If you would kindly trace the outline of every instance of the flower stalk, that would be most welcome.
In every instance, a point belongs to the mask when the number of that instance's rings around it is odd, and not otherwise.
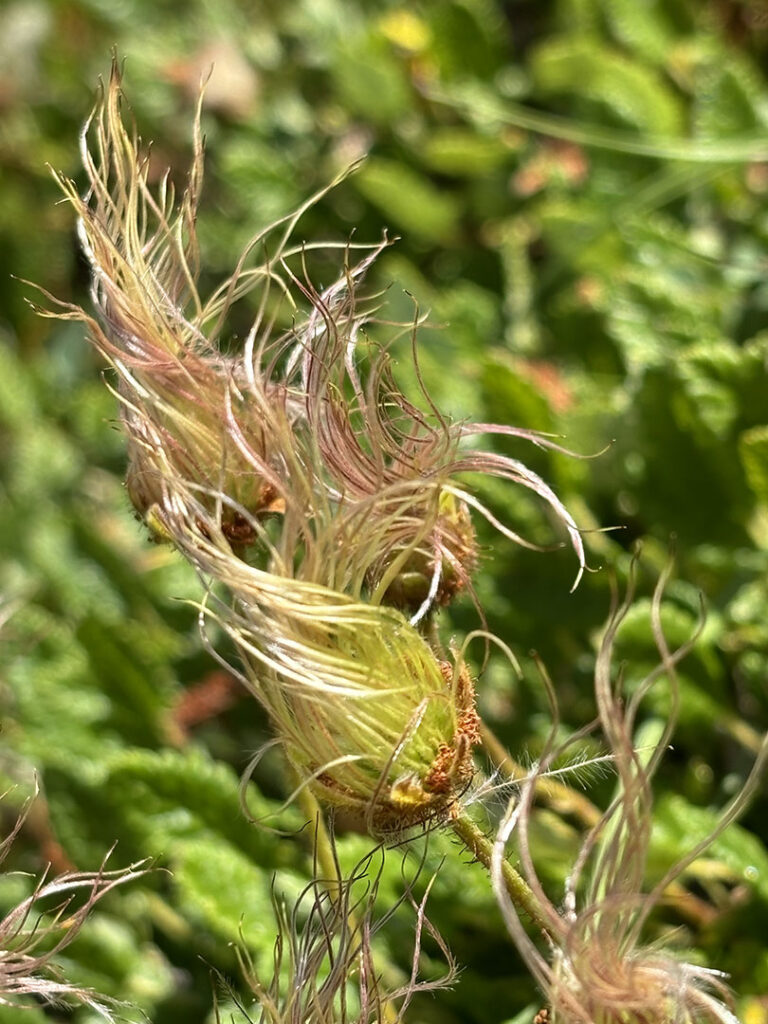
[[[522,912],[545,934],[547,925],[542,915],[540,906],[533,891],[523,877],[512,866],[504,857],[499,863],[498,870],[507,896],[518,912]],[[471,818],[465,814],[461,814],[451,820],[450,825],[452,830],[472,856],[490,872],[493,866],[493,858],[494,844]]]

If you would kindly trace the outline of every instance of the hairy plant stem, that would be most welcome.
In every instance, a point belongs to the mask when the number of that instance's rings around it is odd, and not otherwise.
[[[545,933],[546,926],[541,914],[539,904],[524,878],[504,859],[502,863],[502,873],[506,889],[516,908],[525,912],[537,927]],[[468,817],[461,815],[451,821],[451,827],[466,849],[490,872],[493,850],[493,844],[479,827]]]
[[[595,828],[602,816],[602,812],[590,799],[559,780],[543,777],[537,781],[536,791],[551,808],[560,814],[570,814],[588,829]],[[700,927],[710,924],[718,914],[711,905],[691,892],[678,882],[670,882],[665,892],[670,902],[680,914]],[[509,753],[490,727],[483,723],[481,729],[483,747],[490,760],[503,776],[511,781],[523,779],[526,774],[525,770]]]

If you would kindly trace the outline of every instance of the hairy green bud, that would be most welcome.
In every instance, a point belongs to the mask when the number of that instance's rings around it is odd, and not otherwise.
[[[417,629],[396,609],[361,602],[314,581],[278,575],[255,568],[237,557],[214,522],[201,523],[203,510],[182,509],[164,521],[180,550],[206,576],[224,585],[232,599],[228,603],[211,595],[205,611],[228,631],[239,650],[244,667],[241,677],[265,708],[284,752],[300,778],[325,803],[358,816],[374,834],[390,833],[451,814],[473,775],[472,748],[480,740],[473,683],[465,666],[440,660]]]
[[[279,403],[285,396],[279,388],[267,388],[258,398],[250,388],[247,403],[242,395],[249,382],[242,360],[225,356],[214,344],[225,314],[238,294],[238,275],[224,284],[203,304],[197,289],[198,261],[195,223],[203,169],[203,150],[198,115],[194,128],[194,154],[186,186],[178,203],[167,174],[155,188],[151,187],[149,151],[141,147],[136,131],[126,128],[122,110],[121,73],[116,61],[107,87],[102,89],[95,110],[82,132],[81,155],[90,186],[83,198],[72,181],[58,178],[63,191],[78,213],[80,242],[91,268],[96,319],[78,307],[60,305],[60,316],[85,322],[95,346],[116,371],[124,424],[129,440],[128,496],[140,517],[152,528],[156,521],[154,509],[166,501],[165,480],[169,471],[205,491],[227,493],[232,503],[220,507],[223,528],[233,544],[248,544],[254,539],[246,517],[280,510],[274,487],[231,439],[226,412],[229,407],[247,433],[251,450],[268,462],[269,441],[261,428],[260,402]]]

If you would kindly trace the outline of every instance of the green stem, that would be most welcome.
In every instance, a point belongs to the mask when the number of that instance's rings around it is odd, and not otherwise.
[[[541,931],[546,932],[547,927],[542,917],[539,902],[523,877],[506,860],[502,859],[502,874],[506,890],[516,908],[525,912]],[[453,830],[470,853],[489,871],[491,870],[493,844],[476,824],[465,816],[460,816],[451,822]]]
[[[340,869],[334,853],[333,842],[319,803],[309,788],[305,786],[299,792],[298,801],[303,812],[312,824],[314,829],[314,855],[318,866],[323,875],[323,884],[333,901],[338,900],[341,887]],[[380,1002],[381,1024],[395,1024],[400,1019],[397,1009],[389,999],[383,997]],[[388,962],[383,962],[379,955],[379,967],[384,978],[393,978],[397,969]],[[349,926],[354,929],[358,924],[356,916],[352,910],[348,915]]]
[[[322,874],[325,887],[335,901],[339,888],[339,868],[334,854],[332,841],[321,809],[317,800],[309,788],[305,786],[299,792],[298,801],[302,811],[309,821],[313,829],[313,849],[316,862]]]

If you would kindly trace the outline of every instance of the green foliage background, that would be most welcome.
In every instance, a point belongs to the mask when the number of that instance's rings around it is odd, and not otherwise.
[[[646,599],[676,537],[677,565],[664,617],[671,641],[687,639],[704,595],[707,626],[682,668],[683,704],[675,744],[659,776],[651,880],[707,830],[748,769],[768,720],[768,98],[768,7],[760,0],[430,0],[403,2],[173,0],[12,0],[0,8],[0,436],[0,590],[12,614],[2,632],[0,787],[19,782],[2,806],[6,826],[38,771],[44,792],[9,861],[14,869],[95,868],[114,841],[116,866],[148,855],[168,869],[109,898],[68,955],[72,976],[141,1007],[154,1024],[210,1022],[216,970],[241,987],[233,946],[241,941],[268,971],[275,928],[269,890],[296,895],[312,867],[306,834],[283,836],[246,824],[237,805],[238,776],[269,732],[255,703],[230,686],[199,640],[193,606],[199,585],[173,552],[149,545],[121,489],[124,455],[114,404],[79,327],[38,319],[27,305],[29,278],[65,301],[88,302],[70,209],[60,203],[47,164],[78,178],[77,135],[113,46],[126,60],[126,92],[143,137],[154,140],[155,159],[181,179],[189,157],[191,120],[199,79],[216,62],[204,117],[207,181],[200,224],[206,282],[228,273],[242,244],[265,223],[287,212],[359,155],[366,163],[301,220],[301,237],[375,240],[385,228],[403,238],[380,259],[372,284],[385,290],[386,314],[408,321],[417,302],[435,326],[421,331],[421,368],[437,402],[448,414],[562,433],[571,449],[601,456],[580,461],[496,441],[547,477],[585,528],[620,527],[586,535],[594,572],[570,595],[574,564],[566,551],[534,555],[485,530],[478,590],[491,627],[519,653],[523,679],[494,657],[480,680],[482,710],[517,757],[534,757],[550,721],[529,650],[540,652],[557,688],[566,727],[589,721],[595,644],[610,601],[610,567],[623,576],[634,540],[645,538],[641,593],[619,639],[630,680],[655,663]],[[687,878],[702,910],[698,918],[666,913],[653,925],[696,959],[730,973],[747,1024],[768,1022],[768,803],[763,789],[742,822],[691,868]],[[539,1001],[504,931],[481,871],[435,835],[426,861],[433,869],[447,852],[430,900],[431,916],[465,969],[455,990],[414,1003],[412,1021],[530,1021]],[[542,809],[536,824],[541,869],[556,891],[579,840],[573,823]],[[493,512],[546,544],[553,536],[539,505],[506,485],[479,483]],[[289,788],[279,763],[264,759],[249,796],[256,813],[275,812]],[[408,970],[413,925],[405,913],[386,934],[394,970]],[[468,602],[442,621],[446,637],[478,625]],[[340,854],[348,867],[369,848],[362,836],[340,832]],[[384,869],[383,897],[400,892],[401,854],[394,852]],[[18,875],[0,882],[0,902],[8,905],[28,883]],[[294,833],[302,819],[295,808],[270,821]],[[439,972],[438,950],[426,943],[424,972]],[[610,793],[610,780],[590,780],[597,801]],[[667,713],[661,690],[647,717]],[[18,1018],[33,1024],[51,1018],[36,1010]],[[244,308],[231,343],[248,328]]]

